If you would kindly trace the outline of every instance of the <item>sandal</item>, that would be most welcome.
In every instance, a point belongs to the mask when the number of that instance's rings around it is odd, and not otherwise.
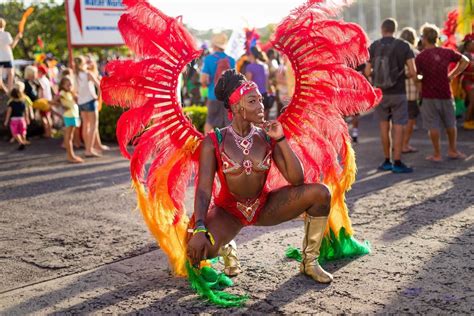
[[[448,159],[453,160],[455,160],[460,159],[458,160],[466,159],[466,155],[464,153],[458,152],[456,152],[458,153],[454,156],[447,155]]]
[[[425,159],[429,161],[436,162],[441,162],[442,160],[441,156],[440,158],[436,158],[435,156],[429,155],[431,156],[427,156]]]
[[[414,153],[418,152],[418,149],[411,147],[407,150],[402,150],[402,152],[403,154]]]

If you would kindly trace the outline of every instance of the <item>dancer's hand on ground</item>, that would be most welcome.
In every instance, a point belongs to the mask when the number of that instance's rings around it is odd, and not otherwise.
[[[207,238],[205,233],[197,233],[192,237],[188,243],[187,248],[187,255],[191,262],[192,266],[198,267],[201,260],[207,259],[208,252],[211,245],[208,238]]]

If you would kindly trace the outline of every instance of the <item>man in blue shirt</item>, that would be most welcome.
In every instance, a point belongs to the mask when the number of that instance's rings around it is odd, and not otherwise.
[[[227,60],[228,68],[235,68],[235,60],[231,57],[224,53],[227,42],[227,36],[223,33],[213,35],[211,42],[213,53],[205,57],[204,60],[200,81],[202,86],[208,86],[208,104],[207,102],[208,112],[206,122],[204,128],[205,133],[206,133],[212,130],[216,127],[221,128],[226,126],[230,123],[227,116],[227,110],[224,106],[223,102],[217,100],[215,96],[214,90],[216,75],[221,75],[216,73],[218,66],[220,60],[226,58]]]

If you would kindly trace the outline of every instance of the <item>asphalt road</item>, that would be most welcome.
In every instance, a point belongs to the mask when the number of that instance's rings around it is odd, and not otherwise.
[[[425,161],[424,157],[430,153],[431,146],[425,131],[417,129],[412,144],[421,151],[402,157],[416,169],[412,174],[399,175],[375,171],[382,158],[377,127],[370,115],[362,118],[360,142],[355,145],[359,170],[357,180],[347,197],[356,238],[371,241],[372,253],[366,256],[327,264],[325,268],[334,274],[335,280],[330,286],[322,286],[299,274],[298,263],[283,258],[287,245],[300,246],[303,233],[302,220],[295,220],[275,227],[263,228],[252,227],[244,229],[237,239],[244,272],[234,280],[236,284],[230,292],[249,294],[250,299],[244,308],[221,309],[199,300],[189,288],[185,280],[171,276],[164,255],[154,242],[135,208],[135,197],[129,182],[128,162],[120,156],[116,147],[102,158],[90,159],[83,165],[67,164],[59,140],[32,139],[32,145],[22,152],[16,151],[16,146],[5,143],[0,143],[0,314],[97,313],[129,314],[144,313],[170,314],[207,313],[238,314],[299,313],[461,313],[474,314],[473,267],[474,251],[474,132],[459,130],[459,148],[469,156],[465,161],[448,160],[438,163]],[[192,189],[189,189],[187,204],[192,204]]]

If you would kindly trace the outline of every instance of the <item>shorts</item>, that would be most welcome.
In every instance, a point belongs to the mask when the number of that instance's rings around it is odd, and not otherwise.
[[[64,121],[65,128],[66,127],[79,127],[81,125],[81,121],[79,117],[63,117]]]
[[[421,111],[423,123],[424,128],[429,129],[440,129],[441,125],[446,128],[452,128],[456,127],[455,106],[455,102],[451,99],[430,99],[424,98],[422,108],[421,106]]]
[[[98,104],[97,100],[91,100],[91,101],[81,104],[79,104],[79,108],[80,112],[94,112],[98,110]]]
[[[218,128],[222,128],[229,125],[230,121],[228,117],[228,111],[225,107],[223,102],[216,100],[208,100],[207,105],[208,112],[207,114],[206,123],[210,124],[213,127]]]
[[[19,135],[24,136],[26,136],[27,126],[25,119],[22,117],[12,117],[10,120],[10,130],[12,135],[15,136]]]
[[[418,116],[420,112],[419,106],[418,105],[418,101],[414,100],[415,101],[408,101],[408,118],[411,120],[415,120]]]
[[[408,120],[408,103],[407,98],[405,94],[396,94],[390,95],[385,94],[387,95],[383,95],[382,99],[379,105],[375,109],[375,115],[379,121],[387,121],[391,120],[393,124],[400,125],[405,125]]]
[[[9,69],[13,68],[13,65],[11,61],[0,61],[0,68],[9,68]]]

